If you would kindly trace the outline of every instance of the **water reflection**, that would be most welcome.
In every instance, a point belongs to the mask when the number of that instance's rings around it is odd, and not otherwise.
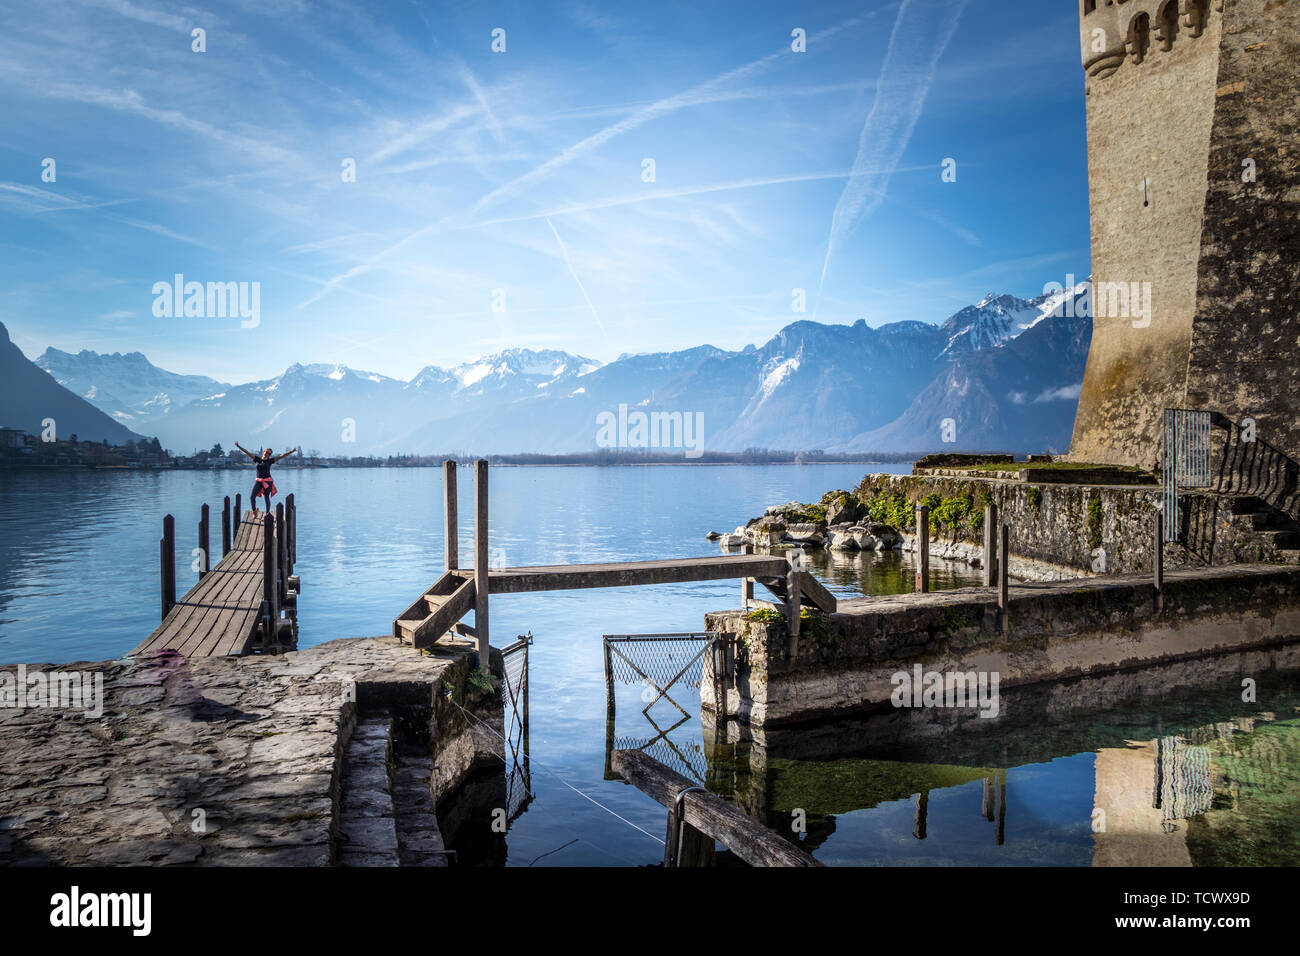
[[[756,730],[734,721],[718,724],[706,711],[688,736],[656,726],[639,744],[638,732],[652,725],[634,710],[621,720],[613,746],[642,748],[685,776],[690,776],[827,863],[847,865],[914,864],[1023,865],[1296,865],[1300,856],[1300,647],[1241,653],[1003,692],[1000,717],[982,720],[963,710],[889,708],[854,719],[769,731]]]

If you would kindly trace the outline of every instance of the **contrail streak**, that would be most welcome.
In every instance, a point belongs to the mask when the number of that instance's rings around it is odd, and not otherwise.
[[[902,0],[879,75],[876,96],[862,130],[852,172],[834,210],[819,287],[819,300],[833,254],[863,221],[874,213],[884,199],[891,178],[910,140],[929,91],[938,61],[953,36],[967,0]]]
[[[546,221],[558,243],[564,260],[570,272],[588,305],[597,324],[603,334],[605,330],[595,307],[573,266],[566,247],[550,219],[546,217]]]

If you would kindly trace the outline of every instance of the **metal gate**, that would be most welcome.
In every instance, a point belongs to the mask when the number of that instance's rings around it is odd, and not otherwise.
[[[720,635],[710,632],[677,632],[673,633],[629,635],[604,635],[603,642],[607,703],[607,777],[610,773],[608,759],[614,749],[639,749],[680,773],[702,784],[708,771],[702,741],[675,740],[669,735],[694,716],[672,696],[672,690],[699,689],[702,683],[705,654],[717,647]],[[649,726],[640,734],[616,735],[616,687],[620,685],[641,685],[642,715]],[[677,710],[672,722],[657,720],[653,709],[662,700]]]
[[[1179,540],[1181,529],[1179,493],[1181,489],[1204,488],[1210,485],[1210,452],[1211,412],[1185,409],[1164,409],[1162,435],[1162,504],[1164,516],[1164,542],[1173,542]]]
[[[506,792],[507,822],[513,822],[526,808],[531,799],[531,770],[529,762],[529,718],[528,711],[529,689],[529,647],[533,640],[530,634],[521,637],[502,651],[503,665],[502,697],[506,770]]]

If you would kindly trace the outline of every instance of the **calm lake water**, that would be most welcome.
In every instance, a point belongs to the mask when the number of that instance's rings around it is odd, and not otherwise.
[[[643,717],[636,687],[620,690],[616,737],[648,744],[653,753],[778,828],[801,827],[800,841],[824,862],[840,865],[917,864],[1300,863],[1300,728],[1300,659],[1278,651],[1003,697],[1004,719],[948,727],[915,711],[751,742],[742,729],[701,726],[696,691],[674,692],[688,719],[662,702]],[[158,623],[157,543],[163,513],[177,516],[179,590],[195,582],[185,557],[196,542],[199,504],[248,490],[249,475],[229,472],[0,473],[0,662],[113,659],[129,650]],[[506,836],[506,865],[643,865],[661,860],[664,811],[636,789],[605,778],[606,719],[601,635],[701,630],[705,612],[738,606],[738,581],[499,597],[492,602],[495,645],[530,632],[530,742],[532,799]],[[493,561],[516,566],[716,554],[705,532],[730,530],[769,505],[854,486],[866,471],[908,470],[899,466],[496,467],[491,474]],[[441,477],[438,469],[285,469],[278,474],[281,493],[295,492],[299,503],[300,647],[336,638],[390,633],[392,620],[441,572]],[[840,595],[911,590],[911,566],[892,553],[814,562],[816,573]],[[936,588],[975,584],[971,569],[935,562]],[[1242,675],[1258,680],[1258,703],[1241,702]],[[470,516],[471,472],[461,471],[462,515]],[[462,564],[469,564],[472,527],[461,527]]]

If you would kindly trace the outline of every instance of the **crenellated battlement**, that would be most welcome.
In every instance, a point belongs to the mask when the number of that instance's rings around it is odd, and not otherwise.
[[[1156,52],[1169,52],[1181,41],[1202,37],[1213,14],[1222,13],[1224,0],[1078,0],[1081,4],[1081,46],[1083,67],[1090,78],[1104,78],[1116,72],[1127,61],[1139,65]]]

